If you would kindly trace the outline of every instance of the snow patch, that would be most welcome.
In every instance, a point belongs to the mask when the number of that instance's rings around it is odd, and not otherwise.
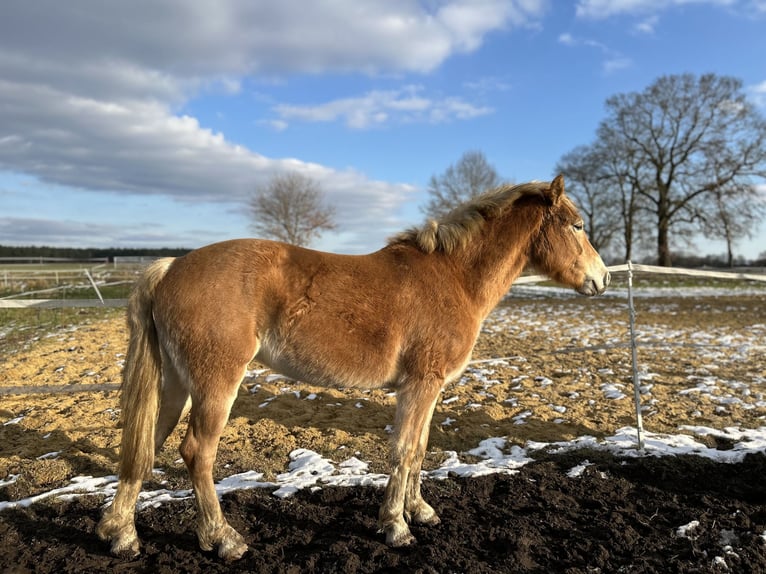
[[[696,532],[701,523],[697,520],[693,520],[688,523],[684,525],[679,526],[676,530],[676,534],[678,537],[692,539],[695,537],[694,532]]]

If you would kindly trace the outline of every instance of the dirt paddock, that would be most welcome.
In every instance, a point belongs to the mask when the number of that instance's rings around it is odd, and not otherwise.
[[[0,512],[0,572],[766,572],[766,458],[756,445],[739,463],[726,464],[697,455],[621,458],[600,450],[552,454],[540,447],[517,473],[425,481],[424,495],[443,517],[440,526],[412,528],[419,543],[407,549],[388,550],[374,523],[383,491],[373,487],[304,489],[288,499],[275,497],[268,488],[236,491],[222,497],[229,521],[244,535],[251,549],[240,562],[228,565],[199,550],[193,531],[193,502],[186,498],[139,511],[137,528],[144,547],[140,558],[127,563],[113,558],[92,532],[105,499],[95,494],[63,500],[50,497],[30,505],[12,504],[69,484],[74,477],[114,475],[119,442],[117,391],[127,336],[120,311],[81,316],[76,325],[32,328],[24,339],[4,348],[0,372],[0,505],[11,506]],[[634,423],[625,300],[619,297],[586,299],[519,290],[487,319],[474,354],[475,360],[460,381],[445,388],[433,419],[427,469],[439,468],[453,451],[468,463],[482,458],[467,453],[488,437],[505,437],[505,450],[590,436],[600,440]],[[766,312],[763,292],[700,291],[686,297],[653,292],[637,298],[641,394],[645,427],[651,432],[690,436],[721,453],[741,447],[713,430],[766,428]],[[254,364],[244,383],[221,442],[215,472],[216,479],[255,469],[271,482],[287,469],[291,451],[304,447],[338,463],[353,456],[369,463],[370,473],[384,472],[395,398],[386,390],[365,392],[314,387],[284,380]],[[163,471],[146,488],[185,489],[190,487],[177,450],[184,424],[172,436],[154,466]]]

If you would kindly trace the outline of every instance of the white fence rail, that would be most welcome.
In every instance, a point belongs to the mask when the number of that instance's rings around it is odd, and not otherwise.
[[[0,309],[6,308],[27,309],[31,308],[44,309],[73,308],[102,307],[107,307],[111,308],[127,306],[127,298],[123,299],[31,299],[0,299]]]
[[[742,280],[766,282],[766,274],[744,273],[739,272],[717,271],[700,270],[683,268],[667,267],[627,263],[608,267],[610,273],[628,272],[630,268],[634,272],[641,272],[670,275],[674,275],[698,277],[734,280]],[[514,285],[542,282],[547,280],[547,277],[543,275],[520,276],[514,283]]]
[[[128,299],[82,299],[15,299],[15,297],[48,292],[53,290],[72,289],[72,285],[67,285],[0,298],[0,308],[42,308],[46,309],[88,307],[117,307],[126,306]],[[643,272],[651,274],[659,274],[748,281],[766,282],[766,274],[700,270],[632,264],[613,265],[608,268],[611,273],[629,272],[629,268],[634,272]],[[520,277],[516,280],[514,285],[537,283],[549,280],[545,275],[532,275]],[[128,281],[119,281],[111,283],[100,284],[101,287],[124,284]],[[79,270],[78,274],[82,276],[84,272]]]

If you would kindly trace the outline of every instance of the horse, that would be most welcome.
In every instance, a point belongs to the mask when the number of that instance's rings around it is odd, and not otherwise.
[[[603,293],[610,281],[609,272],[586,236],[581,216],[565,192],[561,174],[552,181],[494,187],[438,218],[391,238],[382,249],[362,256],[326,253],[270,240],[240,239],[211,244],[177,258],[160,259],[148,266],[132,291],[127,308],[129,338],[120,397],[123,425],[117,491],[96,528],[99,538],[111,543],[111,553],[126,558],[140,554],[134,514],[143,479],[151,473],[155,455],[187,410],[190,420],[179,450],[191,477],[198,515],[196,530],[200,547],[228,561],[239,559],[248,548],[243,537],[226,522],[211,476],[219,439],[249,363],[255,360],[288,377],[317,385],[366,389],[386,387],[396,391],[396,412],[390,459],[390,473],[379,514],[379,525],[389,547],[407,546],[415,541],[406,521],[437,525],[441,518],[421,496],[420,477],[432,416],[441,388],[460,377],[469,360],[482,322],[528,265],[587,297]]]

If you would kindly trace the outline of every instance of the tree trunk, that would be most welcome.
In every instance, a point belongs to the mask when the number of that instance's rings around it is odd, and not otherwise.
[[[734,240],[733,236],[732,231],[728,217],[725,215],[721,218],[724,231],[725,239],[727,247],[727,259],[728,267],[731,268],[734,266],[733,257],[733,244]],[[720,201],[720,195],[719,197],[719,203]]]
[[[672,265],[671,255],[669,243],[669,221],[667,213],[667,209],[663,206],[659,209],[658,220],[657,245],[658,266],[671,267]]]
[[[625,247],[625,261],[631,261],[632,255],[633,231],[633,216],[634,212],[631,200],[630,210],[626,209],[625,202],[625,195],[623,191],[622,198],[622,205],[623,227]]]
[[[625,261],[631,261],[632,255],[632,223],[628,222],[626,225],[624,237],[625,245]]]
[[[672,263],[670,251],[668,243],[668,233],[666,228],[658,230],[658,265],[664,267],[671,267]]]
[[[728,265],[729,269],[734,267],[733,254],[733,250],[732,243],[731,239],[727,239],[727,251]]]

